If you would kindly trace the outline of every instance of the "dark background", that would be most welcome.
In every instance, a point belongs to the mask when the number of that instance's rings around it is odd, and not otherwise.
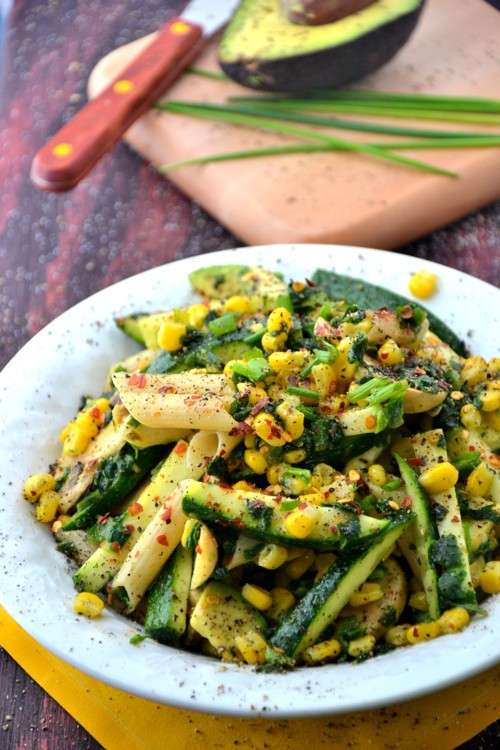
[[[184,4],[173,0],[126,0],[119,2],[96,0],[16,0],[0,21],[0,197],[0,367],[8,360],[30,336],[65,309],[90,294],[122,278],[170,260],[236,246],[241,243],[121,144],[107,156],[81,185],[67,195],[41,194],[30,185],[28,174],[33,153],[84,103],[87,76],[98,60],[111,49],[154,30]],[[0,649],[0,750],[94,750],[99,746]],[[500,278],[500,202],[401,250],[407,253],[453,266],[499,286]],[[469,750],[491,750],[500,746],[500,723],[463,746]],[[490,2],[500,9],[500,0]]]

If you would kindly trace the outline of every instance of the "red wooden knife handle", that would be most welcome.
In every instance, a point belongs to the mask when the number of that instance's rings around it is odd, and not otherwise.
[[[173,18],[160,30],[155,38],[103,92],[87,104],[42,147],[33,160],[31,171],[31,179],[36,186],[44,190],[63,191],[73,187],[85,176],[102,156],[113,146],[136,119],[147,110],[189,64],[197,53],[202,36],[202,27],[179,18]]]

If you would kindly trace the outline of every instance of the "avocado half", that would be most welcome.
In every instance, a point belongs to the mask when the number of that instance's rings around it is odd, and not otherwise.
[[[377,0],[364,9],[331,23],[311,26],[293,23],[286,17],[280,0],[242,0],[224,34],[219,47],[219,63],[224,72],[231,78],[245,86],[266,91],[306,92],[312,89],[343,86],[374,71],[391,59],[407,41],[416,25],[425,0]]]

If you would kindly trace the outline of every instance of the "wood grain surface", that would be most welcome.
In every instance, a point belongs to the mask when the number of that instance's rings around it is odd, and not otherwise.
[[[84,100],[88,73],[100,58],[113,48],[153,31],[184,5],[172,0],[43,0],[17,0],[9,6],[8,0],[0,4],[1,67],[0,124],[0,367],[6,362],[29,337],[66,308],[99,289],[129,275],[173,259],[228,248],[240,243],[123,145],[118,146],[73,193],[61,195],[42,194],[29,184],[29,167],[34,153],[78,108]],[[99,746],[4,654],[0,652],[0,750],[94,750]],[[407,248],[402,251],[456,267],[499,286],[500,282],[500,204],[496,204]],[[492,750],[500,745],[498,724],[466,745],[467,750]]]

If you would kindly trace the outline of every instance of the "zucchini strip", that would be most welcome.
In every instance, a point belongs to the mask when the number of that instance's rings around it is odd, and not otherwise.
[[[281,512],[276,498],[262,493],[222,488],[218,485],[191,481],[184,484],[182,501],[183,509],[186,514],[208,523],[220,523],[238,528],[247,535],[265,541],[297,547],[298,546],[322,550],[331,550],[354,546],[367,541],[388,525],[389,521],[377,519],[364,515],[357,515],[343,507],[331,506],[318,506],[301,501],[301,507],[315,514],[317,522],[311,534],[304,539],[300,539],[291,535],[287,530],[285,525],[286,513]]]
[[[187,624],[187,615],[189,594],[193,564],[191,552],[179,545],[171,559],[160,574],[151,589],[148,597],[145,621],[145,633],[156,640],[168,644],[178,644],[185,632]]]
[[[375,541],[353,559],[334,562],[322,577],[304,596],[300,601],[284,618],[270,640],[270,645],[284,655],[291,658],[298,658],[305,649],[316,642],[327,627],[331,625],[348,602],[351,595],[371,574],[378,564],[388,556],[410,519],[392,522],[381,531]]]

